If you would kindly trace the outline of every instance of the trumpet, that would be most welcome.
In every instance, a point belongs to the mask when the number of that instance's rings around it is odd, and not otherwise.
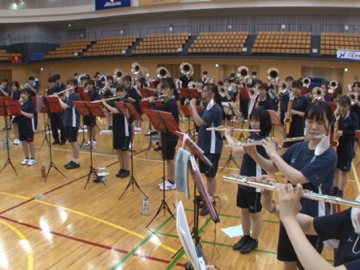
[[[269,68],[267,71],[267,77],[268,81],[269,81],[274,84],[276,84],[279,80],[279,70],[275,68]]]
[[[29,83],[25,83],[27,84],[21,85],[21,89],[25,89],[29,87],[30,86],[32,85]]]
[[[230,176],[222,176],[225,181],[233,182],[241,185],[248,186],[256,188],[262,188],[267,190],[274,191],[277,183],[269,182],[264,182],[259,180],[255,177],[249,177],[238,175],[233,174]],[[332,196],[324,194],[320,194],[309,190],[303,190],[302,197],[308,199],[317,201],[321,201],[338,205],[343,205],[360,208],[360,202],[343,199],[339,197]]]
[[[309,87],[311,83],[311,79],[306,77],[302,79],[303,86],[307,88]]]
[[[351,104],[352,106],[356,104],[358,100],[358,93],[356,92],[350,92],[348,93],[347,94],[347,95],[350,99],[351,100]]]
[[[323,135],[314,135],[299,137],[294,137],[283,139],[278,139],[274,141],[277,143],[286,142],[303,141],[301,140],[305,141],[313,139],[321,139],[327,135],[321,134]],[[224,146],[226,147],[242,147],[253,146],[262,145],[262,141],[257,141],[253,142],[239,142]]]
[[[254,129],[233,129],[233,131],[248,132],[260,132],[260,130]],[[211,127],[210,128],[206,128],[207,131],[225,131],[225,128],[221,128]]]
[[[180,72],[184,75],[189,76],[193,75],[194,72],[193,67],[190,63],[184,62],[180,65]]]

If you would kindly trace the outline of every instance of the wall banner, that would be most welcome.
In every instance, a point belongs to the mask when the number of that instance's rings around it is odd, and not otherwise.
[[[114,8],[129,7],[131,6],[131,0],[96,0],[95,3],[95,9],[98,10],[110,9]]]
[[[337,59],[345,59],[356,60],[360,61],[360,51],[354,50],[337,49]]]

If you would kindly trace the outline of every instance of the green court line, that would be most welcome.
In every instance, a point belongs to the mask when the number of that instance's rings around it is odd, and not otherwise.
[[[132,250],[123,257],[116,265],[111,268],[111,270],[115,270],[116,269],[120,266],[128,259],[138,250],[145,244],[149,241],[151,237],[159,232],[159,230],[163,228],[172,218],[170,215],[163,223],[150,234],[144,239]],[[174,216],[174,213],[173,214]]]
[[[224,214],[219,214],[219,216],[227,217],[231,218],[240,219],[242,218],[240,216],[236,216]],[[268,220],[263,220],[263,222],[267,223],[278,224],[281,222]],[[192,209],[185,209],[185,211],[190,212],[194,212],[194,210]]]
[[[173,260],[168,266],[166,269],[167,270],[171,270],[178,261],[184,254],[184,249],[182,249]],[[204,232],[205,227],[208,225],[211,220],[211,217],[209,217],[206,221],[201,227],[199,230],[199,235],[203,232]]]

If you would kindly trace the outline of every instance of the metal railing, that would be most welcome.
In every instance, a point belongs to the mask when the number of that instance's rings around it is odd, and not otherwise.
[[[147,34],[159,34],[176,33],[191,33],[192,31],[192,27],[191,25],[179,26],[174,26],[170,25],[167,27],[151,27],[147,29]]]
[[[57,44],[61,43],[61,36],[55,36],[25,35],[19,35],[17,36],[12,36],[4,37],[0,38],[0,46],[7,46],[15,44],[30,43],[42,43],[53,44]]]
[[[200,25],[199,29],[199,33],[204,32],[243,32],[250,31],[250,25],[248,24],[229,24],[223,25],[225,24],[221,24],[217,25]]]
[[[67,40],[75,40],[88,39],[92,39],[96,40],[96,32],[88,32],[86,33],[80,33],[68,34]]]
[[[258,27],[258,31],[279,31],[290,32],[288,31],[295,32],[312,32],[312,25],[308,24],[259,24]]]
[[[101,38],[106,37],[112,37],[123,36],[127,36],[136,35],[141,36],[141,29],[139,28],[136,28],[132,29],[125,29],[113,30],[105,31],[101,32]]]
[[[321,25],[320,26],[320,33],[326,32],[337,33],[359,33],[360,35],[360,29],[358,29],[358,25],[331,25],[323,24]]]

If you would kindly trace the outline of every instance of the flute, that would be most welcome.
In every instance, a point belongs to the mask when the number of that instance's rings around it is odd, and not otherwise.
[[[119,99],[121,98],[117,96],[115,97],[113,97],[105,99],[105,101],[109,101]],[[91,101],[91,103],[98,103],[102,102],[102,99],[100,100]]]
[[[201,98],[197,98],[196,101],[201,101],[205,99],[204,97],[199,97]],[[188,105],[190,103],[190,99],[186,101],[185,100],[184,105]]]
[[[59,95],[66,92],[74,89],[74,87],[70,87],[66,89],[56,93],[58,95]],[[50,95],[49,97],[54,97],[54,95]]]
[[[259,132],[262,130],[252,129],[233,129],[233,131],[248,132]],[[207,131],[225,131],[225,128],[221,128],[211,127],[210,128],[206,128]]]
[[[302,197],[308,199],[317,201],[321,201],[338,205],[343,205],[360,208],[360,202],[356,201],[349,200],[338,197],[322,194],[316,193],[312,191],[308,190],[303,190]],[[267,190],[274,191],[277,183],[269,182],[264,182],[260,181],[255,177],[249,177],[238,175],[232,174],[232,176],[222,176],[225,181],[233,182],[242,185],[257,188],[262,188]]]
[[[321,139],[327,135],[321,134],[323,135],[315,135],[299,137],[295,137],[283,139],[279,139],[275,140],[276,143],[285,142],[291,142],[304,140],[305,141],[313,139]],[[243,146],[241,147],[251,146],[262,145],[262,139],[261,141],[249,142],[239,142],[224,146],[226,147],[230,147]]]

